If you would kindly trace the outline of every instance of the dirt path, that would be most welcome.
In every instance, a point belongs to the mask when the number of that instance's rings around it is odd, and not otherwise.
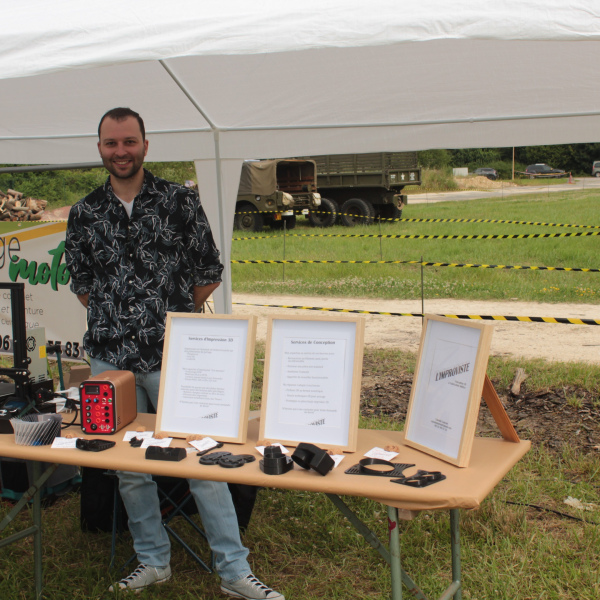
[[[600,326],[518,322],[496,322],[492,342],[492,355],[543,359],[558,362],[585,362],[600,365]],[[266,296],[250,294],[233,294],[233,314],[254,314],[258,316],[258,339],[266,339],[266,318],[267,314],[282,315],[310,314],[315,315],[319,313],[302,309],[268,308],[241,305],[252,304],[286,305],[345,309],[400,313],[421,313],[420,301],[284,296]],[[537,317],[586,318],[600,320],[600,308],[590,304],[565,304],[533,303],[512,301],[496,302],[456,300],[425,300],[425,313]],[[365,346],[388,348],[394,347],[416,352],[420,343],[421,319],[414,317],[400,317],[380,315],[365,315],[366,321]]]

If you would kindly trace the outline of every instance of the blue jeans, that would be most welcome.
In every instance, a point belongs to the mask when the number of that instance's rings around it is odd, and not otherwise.
[[[247,576],[252,572],[247,561],[248,551],[242,544],[239,533],[237,518],[231,495],[226,483],[189,479],[188,483],[198,509],[210,547],[215,557],[215,567],[221,578],[227,582],[234,582]],[[150,475],[140,473],[117,471],[119,482],[119,490],[128,514],[128,523],[139,562],[156,567],[166,567],[170,561],[170,541],[167,533],[162,524],[159,501],[156,484]],[[140,410],[140,398],[143,406],[148,399],[153,408],[157,407],[160,376],[160,372],[135,374],[138,410],[143,413],[147,410]],[[92,374],[96,375],[107,370],[118,370],[112,364],[91,357]]]

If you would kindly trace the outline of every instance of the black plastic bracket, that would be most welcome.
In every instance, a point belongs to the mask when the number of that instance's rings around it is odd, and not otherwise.
[[[392,483],[396,483],[413,487],[420,487],[418,488],[426,487],[435,483],[446,479],[446,476],[439,472],[432,472],[420,470],[416,474],[406,477],[401,477],[400,479],[392,480]]]
[[[394,469],[383,471],[378,471],[374,469],[365,469],[365,465],[357,464],[351,467],[344,472],[347,474],[352,474],[385,477],[402,477],[403,471],[410,467],[414,467],[414,464],[388,463]]]

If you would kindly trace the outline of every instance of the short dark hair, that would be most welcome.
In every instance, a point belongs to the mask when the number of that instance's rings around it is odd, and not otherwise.
[[[138,113],[127,107],[117,107],[106,112],[102,117],[98,126],[98,136],[100,140],[100,131],[102,123],[107,117],[117,121],[122,121],[129,117],[133,117],[137,119],[141,132],[143,141],[145,141],[145,128],[143,120]]]

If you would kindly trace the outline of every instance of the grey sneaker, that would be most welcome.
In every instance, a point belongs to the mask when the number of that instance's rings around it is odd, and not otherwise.
[[[232,583],[221,582],[221,591],[230,596],[247,600],[285,600],[283,595],[271,589],[259,581],[253,574],[249,574],[248,576]]]
[[[166,582],[171,576],[171,569],[169,565],[163,568],[159,567],[155,567],[143,564],[139,564],[138,566],[130,575],[109,587],[109,592],[113,592],[117,590],[139,592],[143,589],[151,585]]]

